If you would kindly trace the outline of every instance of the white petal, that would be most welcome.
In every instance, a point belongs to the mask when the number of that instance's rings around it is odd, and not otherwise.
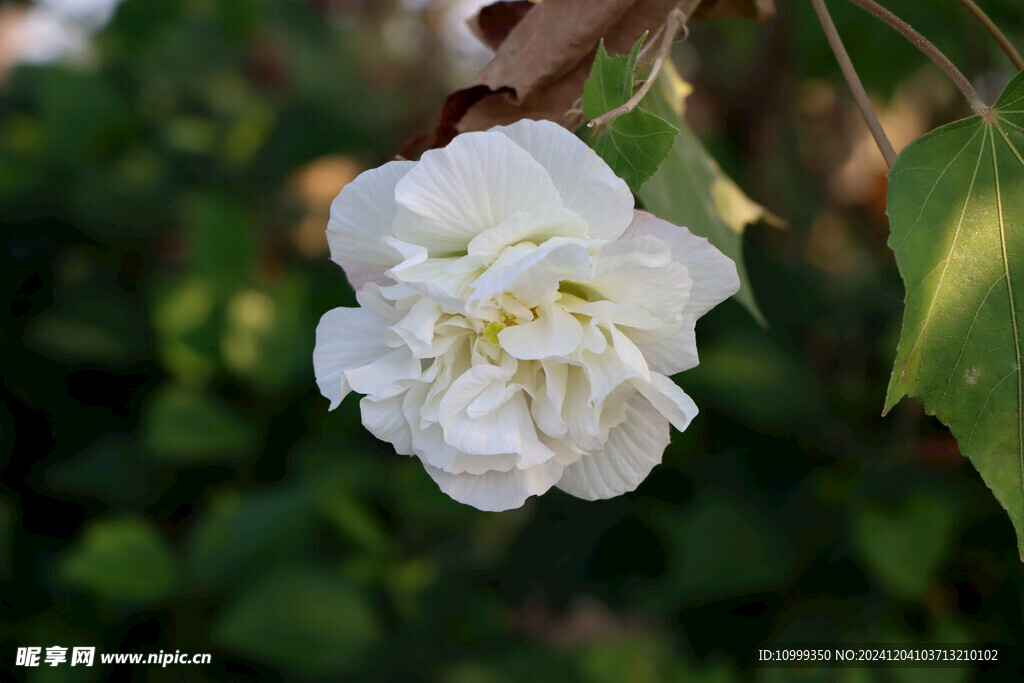
[[[518,456],[512,453],[491,455],[467,454],[445,443],[442,428],[436,424],[431,424],[424,428],[418,428],[413,431],[413,443],[414,451],[424,464],[452,475],[468,474],[479,475],[492,471],[503,472],[511,470],[515,467]]]
[[[436,355],[431,353],[435,327],[442,313],[440,306],[435,302],[427,298],[419,298],[403,319],[391,328],[413,352],[418,357],[422,358]]]
[[[480,255],[490,262],[497,258],[506,247],[527,241],[538,245],[553,237],[564,237],[586,239],[588,226],[578,214],[561,207],[547,207],[530,212],[516,212],[496,226],[481,233],[472,239],[468,246],[468,254],[473,255]]]
[[[566,385],[565,398],[562,411],[562,418],[568,426],[569,435],[580,448],[587,451],[600,450],[602,443],[600,435],[599,415],[590,397],[591,393],[590,383],[582,368],[570,365]]]
[[[630,336],[637,344],[648,364],[650,369],[668,376],[696,367],[699,363],[693,319],[690,315],[685,315],[682,325],[668,337],[656,338],[651,341],[644,341],[643,331],[632,331]]]
[[[360,402],[360,406],[363,425],[378,439],[391,443],[399,454],[406,455],[413,455],[411,431],[402,409],[405,396],[405,392],[380,400],[375,400],[369,397],[364,397]]]
[[[475,420],[487,416],[500,408],[522,390],[521,386],[513,384],[506,384],[500,381],[493,381],[481,392],[477,396],[465,409],[468,417]]]
[[[608,300],[643,308],[657,318],[677,324],[688,299],[692,282],[684,267],[671,261],[671,252],[668,245],[652,237],[643,236],[633,239],[609,243],[595,254],[593,262],[593,272],[587,285]]]
[[[617,387],[605,397],[600,406],[600,427],[602,439],[606,439],[610,430],[616,427],[626,419],[626,406],[629,401],[639,394],[636,389],[631,383],[624,383]]]
[[[543,379],[544,383],[541,391],[537,392],[531,403],[531,413],[538,429],[542,432],[541,437],[545,434],[556,439],[567,435],[568,427],[562,417],[562,409],[565,398],[568,366],[563,363],[555,361],[541,361],[539,374]]]
[[[397,389],[393,388],[395,383],[403,380],[419,378],[422,373],[422,365],[419,359],[415,358],[407,347],[391,349],[385,354],[364,365],[343,370],[344,374],[352,390],[375,398],[382,398],[392,395]]]
[[[316,329],[316,341],[313,356],[315,374],[321,393],[331,401],[330,409],[336,408],[347,393],[352,389],[347,378],[348,371],[377,363],[397,351],[384,344],[384,336],[391,321],[380,316],[376,311],[365,308],[338,308],[327,312],[322,317]],[[409,378],[413,369],[417,375],[419,370],[408,363],[404,370],[400,369],[392,376],[384,378],[390,381]],[[394,359],[384,361],[393,370]]]
[[[622,383],[633,378],[639,378],[643,381],[647,381],[650,375],[646,362],[642,354],[633,342],[614,326],[604,321],[595,321],[591,324],[598,324],[609,332],[613,342],[601,353],[594,353],[584,350],[580,355],[591,386],[590,400],[596,404],[600,402],[613,390]]]
[[[583,329],[577,319],[556,304],[546,304],[538,307],[536,319],[531,322],[507,327],[500,332],[497,337],[502,348],[517,359],[530,360],[566,356],[578,348],[583,338]]]
[[[545,169],[518,145],[499,133],[471,132],[456,137],[446,148],[427,151],[416,165],[395,187],[396,201],[421,219],[415,222],[399,221],[395,227],[395,235],[401,239],[428,247],[433,255],[447,255],[465,251],[471,240],[484,231],[496,226],[515,213],[548,207],[562,207],[562,202]]]
[[[540,247],[533,249],[508,248],[473,284],[473,295],[470,300],[470,307],[476,301],[487,301],[505,292],[512,292],[518,300],[528,307],[533,307],[543,303],[550,303],[558,297],[558,287],[561,280],[583,278],[590,266],[592,257],[583,244],[577,240],[553,238]]]
[[[667,328],[664,321],[651,315],[646,309],[636,306],[604,300],[586,302],[571,309],[574,314],[579,314],[607,320],[617,326],[625,326],[633,328],[659,330]]]
[[[388,271],[388,275],[397,281],[407,285],[422,295],[433,300],[450,311],[463,313],[466,301],[472,294],[471,284],[481,275],[483,263],[479,257],[468,256],[459,258],[433,258],[411,265],[402,264]]]
[[[712,308],[737,292],[740,286],[735,264],[704,238],[695,236],[685,228],[679,227],[645,212],[637,211],[632,223],[624,236],[626,239],[648,235],[653,236],[671,246],[671,259],[684,266],[693,282],[685,312],[697,319]]]
[[[555,454],[540,442],[528,410],[523,392],[518,390],[502,401],[494,401],[497,405],[493,411],[473,417],[468,414],[468,408],[495,383],[503,387],[511,373],[492,365],[477,365],[454,381],[440,402],[439,421],[444,431],[445,442],[463,452],[484,455],[515,453],[519,455],[517,466],[523,469],[550,460]]]
[[[626,405],[626,419],[617,427],[611,430],[604,448],[598,451],[582,455],[578,461],[567,467],[557,485],[560,489],[580,498],[591,500],[610,498],[634,490],[662,460],[663,452],[669,442],[668,422],[644,399],[636,397]]]
[[[552,461],[526,469],[512,469],[506,472],[491,471],[481,475],[461,474],[455,476],[424,463],[425,469],[438,485],[442,491],[457,501],[485,511],[501,511],[521,507],[528,497],[542,494],[552,487],[562,475],[563,466]]]
[[[524,149],[544,167],[561,196],[564,205],[581,216],[590,226],[589,233],[591,237],[613,240],[621,235],[632,220],[633,196],[626,183],[615,175],[603,160],[589,147],[569,131],[550,121],[520,120],[508,126],[500,126],[491,129],[509,137]]]
[[[591,319],[589,323],[584,324],[584,337],[581,345],[582,349],[596,354],[600,354],[604,353],[608,346],[608,342],[605,329],[601,325],[604,323],[599,319]]]
[[[650,381],[634,380],[634,385],[641,394],[680,432],[684,431],[698,412],[697,407],[690,397],[683,392],[672,380],[658,373],[651,373]]]
[[[363,173],[344,187],[332,203],[327,230],[327,236],[332,259],[344,268],[347,278],[354,289],[358,290],[367,282],[385,283],[384,271],[398,262],[401,257],[381,240],[391,234],[396,211],[395,186],[416,164],[410,161],[394,161]]]

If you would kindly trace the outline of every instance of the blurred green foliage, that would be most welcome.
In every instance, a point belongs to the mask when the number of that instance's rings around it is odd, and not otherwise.
[[[731,680],[749,678],[755,649],[770,643],[883,641],[1004,643],[1010,670],[1021,666],[1022,579],[1009,522],[945,431],[910,401],[880,419],[903,293],[885,242],[885,220],[866,203],[842,213],[844,267],[823,266],[808,246],[832,200],[823,179],[801,161],[797,86],[809,78],[839,81],[808,7],[788,6],[770,27],[726,21],[695,25],[680,57],[699,55],[696,129],[744,191],[790,222],[790,231],[751,230],[744,254],[768,328],[762,329],[735,302],[719,307],[699,325],[702,366],[677,378],[703,410],[686,434],[675,434],[662,466],[632,495],[590,504],[555,491],[508,514],[480,513],[443,496],[415,461],[397,455],[362,429],[354,396],[332,414],[312,383],[311,352],[319,314],[354,301],[340,269],[328,262],[323,232],[329,199],[349,177],[321,159],[342,157],[364,168],[379,164],[432,121],[445,93],[443,51],[421,17],[391,1],[127,0],[95,41],[92,65],[19,66],[0,85],[0,218],[8,302],[0,337],[4,361],[0,437],[0,667],[10,668],[18,645],[95,645],[99,652],[211,652],[208,666],[16,670],[29,680],[434,680],[450,682]],[[890,95],[924,63],[897,39],[839,2],[835,15],[871,90]],[[950,4],[889,3],[943,44],[967,73],[1008,76],[1006,66]],[[764,680],[967,680],[969,670],[769,670]],[[395,20],[418,22],[424,32],[411,60],[385,48]],[[992,16],[1021,39],[1014,2],[992,2]]]

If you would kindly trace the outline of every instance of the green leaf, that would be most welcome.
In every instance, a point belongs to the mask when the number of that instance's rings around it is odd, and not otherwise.
[[[595,150],[617,175],[624,179],[633,191],[637,192],[656,170],[669,153],[677,134],[676,128],[663,119],[638,108],[613,120],[594,145]],[[632,96],[636,59],[646,34],[634,44],[631,54],[609,57],[601,40],[599,44],[590,76],[585,84],[582,105],[584,115],[591,120],[625,103]]]
[[[906,494],[895,509],[888,509],[876,503],[869,506],[853,518],[853,540],[859,554],[884,587],[887,595],[908,600],[922,600],[939,578],[940,564],[947,559],[953,544],[958,510],[957,501],[948,499],[947,495],[928,489],[920,489]]]
[[[230,291],[247,280],[254,249],[254,231],[257,224],[238,201],[225,195],[211,194],[195,194],[188,203],[185,215],[186,235],[192,263],[196,271],[213,283],[223,291]]]
[[[291,487],[264,493],[241,494],[233,490],[219,493],[194,524],[186,542],[186,558],[191,571],[207,584],[224,584],[252,574],[254,569],[270,565],[284,557],[303,557],[304,551],[314,544],[315,526],[306,488]]]
[[[905,395],[919,396],[926,410],[949,426],[964,454],[970,459],[1010,517],[1016,529],[1019,548],[1024,552],[1024,385],[1020,369],[1024,329],[1024,82],[1024,71],[1012,80],[990,112],[943,126],[904,148],[889,174],[888,212],[891,226],[890,244],[906,287],[906,307],[898,351],[885,404],[886,412]]]
[[[669,154],[678,133],[677,129],[663,119],[639,108],[610,122],[607,132],[597,140],[594,149],[617,174],[624,179],[634,192],[638,192]]]
[[[646,36],[646,32],[634,45],[629,55],[608,56],[602,39],[599,43],[590,76],[584,85],[582,104],[583,114],[588,118],[595,118],[625,103],[633,94],[634,74],[638,53]]]
[[[150,474],[139,457],[136,439],[122,435],[109,435],[101,438],[76,455],[52,466],[45,472],[45,481],[47,488],[53,491],[97,498],[116,503],[122,507],[140,507],[157,499],[173,482],[173,477],[159,474]]]
[[[142,427],[145,450],[153,459],[171,462],[194,462],[215,459],[242,459],[250,455],[255,445],[255,436],[251,428],[228,407],[210,395],[182,387],[167,385],[158,389],[146,407]]]
[[[660,592],[656,600],[666,600],[669,596],[680,603],[694,604],[713,601],[753,592],[776,590],[790,579],[796,563],[796,553],[784,534],[772,521],[743,499],[716,487],[708,487],[682,512],[664,513],[658,520],[661,532],[678,554],[672,560],[666,582],[672,590]]]
[[[58,566],[58,574],[65,583],[82,587],[86,590],[117,603],[133,605],[150,604],[170,596],[179,584],[181,567],[169,544],[146,518],[135,515],[125,515],[96,522],[88,528],[78,546],[68,554]]]
[[[740,291],[735,297],[761,325],[766,324],[754,297],[742,253],[742,237],[746,225],[763,220],[779,226],[780,221],[748,197],[721,169],[683,119],[682,102],[689,87],[667,63],[659,76],[659,82],[645,101],[653,112],[665,118],[680,131],[670,155],[638,193],[644,207],[661,218],[686,227],[695,234],[705,237],[736,264],[741,283]]]
[[[286,671],[299,671],[307,676],[328,676],[354,672],[369,647],[380,637],[380,627],[376,616],[361,594],[343,580],[337,572],[295,566],[279,568],[267,576],[225,609],[213,628],[212,639],[221,646]]]

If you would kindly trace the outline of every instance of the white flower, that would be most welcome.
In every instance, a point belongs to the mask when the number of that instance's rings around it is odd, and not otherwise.
[[[735,265],[704,239],[635,208],[630,190],[589,147],[554,122],[522,120],[509,126],[457,136],[446,148],[426,152],[419,162],[395,161],[361,175],[344,188],[333,203],[327,233],[333,259],[342,266],[356,292],[359,308],[337,308],[324,315],[317,329],[314,363],[318,386],[334,409],[351,390],[365,395],[360,402],[363,425],[402,454],[416,455],[442,490],[456,500],[484,510],[512,509],[555,486],[585,499],[609,498],[635,489],[660,460],[669,440],[669,422],[681,432],[698,412],[694,402],[667,377],[698,365],[694,334],[695,320],[739,289]]]

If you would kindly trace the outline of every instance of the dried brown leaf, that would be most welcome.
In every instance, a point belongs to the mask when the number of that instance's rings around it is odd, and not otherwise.
[[[468,26],[478,39],[493,50],[497,50],[511,31],[535,4],[527,0],[504,0],[481,8],[478,13],[467,21]]]
[[[685,13],[695,0],[548,0],[532,3],[524,1],[498,2],[482,9],[469,25],[484,42],[496,50],[495,56],[466,85],[449,96],[443,106],[431,146],[444,146],[458,133],[485,129],[527,118],[551,120],[569,128],[579,125],[583,118],[578,106],[598,42],[603,38],[610,55],[626,53],[645,31],[653,35],[663,26],[670,12],[678,5]],[[739,16],[763,20],[775,15],[773,0],[703,0],[694,17]],[[403,152],[410,157],[413,150],[407,147]]]
[[[479,130],[525,118],[544,118],[571,127],[581,122],[581,113],[573,110],[582,93],[598,42],[603,37],[610,54],[626,53],[645,30],[654,33],[664,22],[670,11],[678,4],[678,0],[545,0],[529,9],[498,47],[494,58],[462,88],[451,95],[443,107],[433,146],[443,146],[460,132]]]

